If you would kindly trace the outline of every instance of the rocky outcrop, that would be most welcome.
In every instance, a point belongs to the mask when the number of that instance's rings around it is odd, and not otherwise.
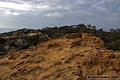
[[[82,34],[75,33],[73,34],[68,34],[64,36],[69,39],[81,38],[82,36]]]
[[[4,56],[0,59],[0,79],[3,80],[49,80],[87,80],[91,79],[92,80],[92,78],[90,78],[88,79],[89,76],[95,76],[100,78],[93,79],[96,80],[101,80],[102,78],[99,77],[106,77],[105,76],[109,77],[108,80],[112,80],[111,77],[112,76],[117,76],[116,80],[120,80],[120,52],[118,51],[107,50],[104,46],[104,42],[99,38],[86,33],[81,34],[77,33],[72,33],[74,34],[69,34],[59,38],[41,43],[36,46],[32,47]]]
[[[36,32],[38,33],[30,33],[26,36],[31,36],[38,35],[42,35],[42,33],[40,32]]]

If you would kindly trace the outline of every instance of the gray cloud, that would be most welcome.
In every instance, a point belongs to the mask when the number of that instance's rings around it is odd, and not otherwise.
[[[30,28],[40,28],[48,26],[53,26],[68,25],[77,24],[81,23],[90,24],[98,26],[98,28],[103,28],[106,30],[112,28],[119,28],[120,26],[120,22],[119,24],[120,18],[120,1],[118,0],[66,0],[68,1],[64,0],[3,0],[5,1],[0,0],[0,18],[0,28],[6,27],[11,28],[15,27],[17,28],[21,28],[25,27]]]

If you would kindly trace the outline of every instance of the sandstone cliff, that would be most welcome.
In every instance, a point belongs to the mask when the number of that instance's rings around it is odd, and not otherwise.
[[[90,34],[85,33],[81,34],[76,33],[72,34],[69,34],[62,37],[56,39],[41,43],[39,45],[22,50],[15,53],[10,54],[5,56],[0,59],[0,80],[92,80],[92,79],[84,78],[87,76],[100,76],[105,77],[103,76],[108,76],[110,77],[114,75],[119,77],[115,80],[120,80],[120,52],[118,51],[109,50],[105,49],[104,44],[104,43],[100,38],[93,36]],[[99,79],[93,79],[95,80],[106,80],[104,79]],[[108,80],[110,80],[111,79],[106,79]]]

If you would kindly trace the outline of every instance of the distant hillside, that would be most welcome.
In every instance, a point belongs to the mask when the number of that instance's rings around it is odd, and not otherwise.
[[[36,30],[24,28],[25,29],[20,29],[16,31],[12,31],[7,33],[4,33],[0,34],[0,38],[9,39],[9,38],[13,38],[24,37],[37,35],[41,35],[42,33]]]
[[[41,42],[46,41],[50,39],[47,35],[45,35],[40,32],[36,30],[30,29],[20,29],[20,30],[8,32],[9,33],[4,33],[0,34],[0,56],[1,56],[15,52],[20,50],[25,49],[31,46],[34,46]]]

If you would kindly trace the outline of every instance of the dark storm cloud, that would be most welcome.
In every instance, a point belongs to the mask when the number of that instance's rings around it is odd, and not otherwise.
[[[120,24],[119,22],[120,20],[120,1],[118,0],[3,0],[5,1],[0,0],[0,17],[2,17],[1,20],[0,25],[1,29],[3,27],[7,27],[11,28],[14,27],[18,27],[39,28],[49,26],[55,26],[66,25],[77,24],[81,23],[90,24],[98,26],[98,28],[102,28],[106,29],[113,28],[119,28]]]

